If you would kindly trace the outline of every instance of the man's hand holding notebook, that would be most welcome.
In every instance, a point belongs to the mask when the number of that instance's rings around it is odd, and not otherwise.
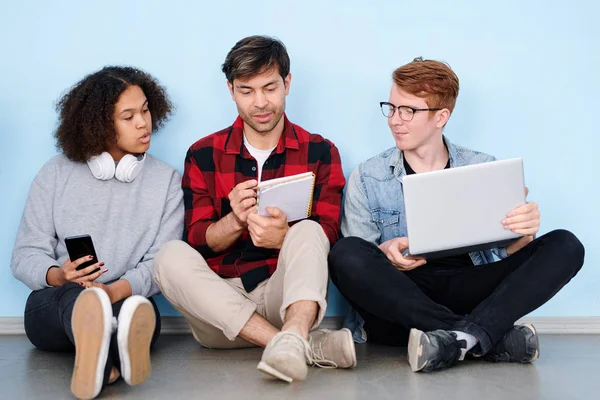
[[[256,189],[257,195],[258,214],[262,216],[271,216],[267,211],[267,207],[275,207],[282,211],[287,217],[287,221],[291,222],[307,218],[311,215],[312,202],[315,182],[315,175],[311,172],[307,172],[299,174],[265,181],[259,183]]]

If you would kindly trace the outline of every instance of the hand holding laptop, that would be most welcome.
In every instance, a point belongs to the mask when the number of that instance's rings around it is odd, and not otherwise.
[[[378,246],[386,255],[392,264],[402,271],[408,271],[426,264],[425,258],[408,256],[403,255],[404,252],[408,250],[408,238],[404,237],[399,237],[386,241]]]
[[[541,214],[539,211],[537,203],[533,202],[529,202],[517,207],[509,212],[506,217],[502,222],[504,228],[518,234],[528,236],[533,236],[539,231],[540,219]],[[525,187],[525,196],[527,197],[529,191],[527,187]]]
[[[510,255],[521,249],[533,240],[534,235],[539,231],[541,213],[536,202],[527,202],[526,203],[510,211],[502,222],[504,228],[518,234],[523,235],[524,236],[507,247],[507,253]],[[525,186],[525,197],[527,197],[529,192],[528,188]]]

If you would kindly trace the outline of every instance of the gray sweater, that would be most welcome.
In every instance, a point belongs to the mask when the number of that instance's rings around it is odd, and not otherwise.
[[[95,281],[104,283],[124,278],[131,284],[133,295],[152,296],[160,291],[153,279],[153,260],[156,253],[164,242],[182,238],[184,212],[180,174],[172,167],[148,154],[143,169],[131,183],[123,183],[114,178],[106,181],[95,179],[86,163],[73,162],[61,154],[48,161],[37,175],[32,183],[18,232],[12,256],[11,269],[14,276],[35,291],[49,286],[46,280],[47,269],[54,265],[61,265],[68,257],[64,239],[69,236],[85,234],[91,235],[99,261],[104,261],[108,270]]]

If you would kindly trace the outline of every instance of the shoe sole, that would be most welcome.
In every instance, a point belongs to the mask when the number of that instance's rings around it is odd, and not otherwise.
[[[111,331],[112,308],[107,294],[99,288],[91,288],[84,291],[77,297],[72,316],[72,327],[76,350],[75,361],[71,384],[71,392],[79,399],[93,399],[98,395],[102,388],[110,341]]]
[[[294,380],[290,377],[282,373],[270,366],[266,363],[262,361],[258,363],[257,369],[260,371],[273,377],[284,381],[290,383]]]
[[[532,363],[539,359],[539,353],[540,355],[539,348],[539,341],[535,327],[531,324],[525,324],[522,326],[525,326],[529,328],[533,333],[533,337],[535,338],[536,346],[536,350],[534,355],[530,361],[528,362]]]
[[[125,381],[131,386],[138,385],[146,381],[151,372],[150,347],[156,324],[156,315],[153,307],[149,301],[144,298],[139,299],[131,298],[126,301],[120,312],[117,337],[119,351],[121,362],[121,373]]]
[[[347,335],[347,339],[350,344],[352,357],[351,364],[349,367],[344,367],[347,368],[352,368],[356,367],[357,363],[356,352],[354,341],[352,335],[352,334],[349,329],[345,328],[344,328],[340,331],[342,331]]]
[[[424,345],[429,344],[430,342],[427,336],[424,332],[413,328],[410,332],[408,346],[408,360],[412,371],[416,372],[420,371],[427,366],[428,360],[423,361]]]

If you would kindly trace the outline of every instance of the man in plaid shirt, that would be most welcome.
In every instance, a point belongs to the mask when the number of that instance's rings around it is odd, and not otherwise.
[[[338,240],[342,191],[345,184],[339,153],[333,143],[290,122],[285,114],[285,99],[289,92],[291,80],[289,55],[281,42],[270,37],[252,36],[241,40],[229,52],[223,65],[229,89],[239,114],[232,126],[201,139],[191,146],[187,154],[182,184],[186,211],[184,241],[167,242],[155,259],[155,278],[169,302],[185,316],[198,343],[211,348],[236,348],[258,345],[266,348],[257,369],[288,382],[305,379],[308,365],[350,368],[356,365],[354,344],[349,329],[332,332],[317,330],[326,310],[326,292],[328,283],[327,258],[330,246]],[[268,217],[258,215],[255,188],[258,182],[311,171],[316,175],[311,217],[291,225],[282,211],[274,207],[267,207]]]

